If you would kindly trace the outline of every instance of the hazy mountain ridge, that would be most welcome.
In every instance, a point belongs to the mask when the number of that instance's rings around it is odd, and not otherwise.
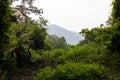
[[[80,35],[76,32],[69,31],[57,25],[51,24],[47,26],[46,26],[48,34],[53,35],[57,35],[58,37],[62,37],[63,36],[66,40],[68,44],[72,44],[73,45],[79,43],[79,41],[84,39],[83,36]]]

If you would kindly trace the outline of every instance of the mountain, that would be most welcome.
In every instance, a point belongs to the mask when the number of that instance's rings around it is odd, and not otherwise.
[[[78,42],[79,44],[79,41],[84,39],[84,37],[75,32],[69,31],[57,25],[51,24],[47,26],[46,26],[48,34],[53,35],[57,35],[58,37],[62,37],[63,36],[66,40],[67,43],[73,45],[77,44]]]

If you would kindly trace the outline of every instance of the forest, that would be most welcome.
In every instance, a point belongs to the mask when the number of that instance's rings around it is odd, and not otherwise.
[[[17,1],[21,1],[20,5],[16,5],[14,8],[11,3],[15,2],[16,0],[0,0],[0,80],[120,80],[120,26],[120,0],[113,0],[111,3],[111,13],[108,17],[110,18],[106,21],[106,25],[101,24],[99,25],[101,26],[90,29],[82,29],[79,34],[81,34],[85,39],[81,41],[76,45],[72,45],[68,44],[67,43],[64,37],[58,37],[55,35],[49,35],[46,30],[48,30],[43,26],[46,26],[48,22],[49,21],[42,16],[43,12],[42,9],[39,9],[33,5],[34,0],[17,0]],[[39,20],[34,20],[28,15],[33,14],[38,16]]]

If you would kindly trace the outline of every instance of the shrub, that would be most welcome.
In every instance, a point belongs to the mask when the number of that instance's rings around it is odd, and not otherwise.
[[[40,74],[39,72],[35,78],[34,76],[34,80],[50,80],[51,79],[53,74],[55,70],[48,67],[47,67],[44,69],[40,70]]]
[[[107,73],[108,71],[108,69],[104,68],[104,67],[97,64],[91,64],[75,63],[68,63],[64,65],[60,65],[56,67],[58,68],[54,69],[48,68],[48,67],[40,71],[36,77],[33,79],[38,80],[101,80],[106,79],[104,80],[109,80],[109,77]]]
[[[90,56],[94,56],[93,55],[96,56],[98,52],[97,53],[97,49],[91,46],[87,45],[82,45],[84,46],[77,46],[72,49],[68,51],[67,52],[64,56],[65,59],[71,61],[79,62],[80,61],[86,61],[87,59],[90,60],[88,59]],[[94,57],[94,58],[95,58],[96,57]]]
[[[57,49],[55,50],[49,55],[53,58],[58,58],[63,55],[64,55],[65,51],[62,49]]]

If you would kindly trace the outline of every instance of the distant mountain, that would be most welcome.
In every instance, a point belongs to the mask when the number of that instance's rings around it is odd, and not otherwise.
[[[51,24],[47,26],[46,26],[48,34],[53,35],[57,35],[58,37],[62,37],[63,36],[66,40],[67,43],[73,45],[77,44],[78,42],[79,44],[79,41],[84,39],[83,36],[82,36],[75,32],[69,31],[57,25]]]

